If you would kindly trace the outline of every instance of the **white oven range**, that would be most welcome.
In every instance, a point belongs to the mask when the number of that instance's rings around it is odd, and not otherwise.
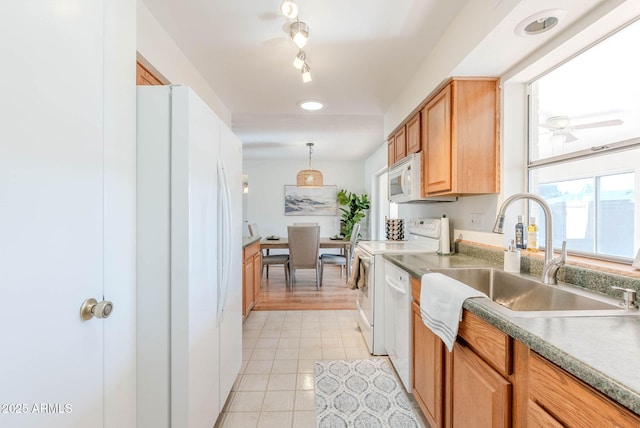
[[[420,219],[409,219],[406,223],[407,241],[360,241],[355,250],[361,263],[365,265],[364,271],[366,275],[363,286],[357,290],[357,305],[355,315],[356,321],[363,335],[370,352],[374,355],[387,355],[385,348],[385,301],[384,254],[434,253],[449,254],[450,250],[449,237],[449,224],[447,218],[424,218]]]

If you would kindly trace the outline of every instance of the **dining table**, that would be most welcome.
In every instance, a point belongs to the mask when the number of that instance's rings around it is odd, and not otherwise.
[[[350,240],[339,239],[328,237],[320,237],[320,249],[327,248],[339,249],[348,255],[350,244]],[[271,238],[267,237],[260,240],[261,249],[271,250],[270,249],[289,249],[288,239],[287,237]]]

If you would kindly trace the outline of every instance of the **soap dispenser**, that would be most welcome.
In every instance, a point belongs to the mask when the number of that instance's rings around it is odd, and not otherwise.
[[[512,273],[520,273],[520,258],[521,254],[516,247],[514,240],[512,240],[508,248],[504,253],[504,271]]]

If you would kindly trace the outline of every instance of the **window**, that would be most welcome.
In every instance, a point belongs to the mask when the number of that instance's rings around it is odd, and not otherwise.
[[[540,195],[550,204],[553,217],[553,241],[558,248],[564,239],[570,252],[620,260],[632,260],[640,244],[640,169],[640,80],[636,77],[640,66],[640,54],[635,46],[640,38],[640,21],[636,21],[540,77],[529,83],[529,156],[528,165],[529,191]],[[544,215],[536,204],[530,204],[530,216],[537,217],[540,236],[544,236]]]

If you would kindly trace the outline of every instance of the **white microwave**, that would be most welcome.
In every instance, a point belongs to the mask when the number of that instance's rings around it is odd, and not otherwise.
[[[422,172],[422,153],[418,152],[407,156],[389,168],[389,198],[390,202],[398,203],[415,202],[449,202],[456,201],[458,197],[436,197],[424,198],[421,194],[422,188],[421,184]]]
[[[396,203],[405,202],[421,199],[421,153],[415,153],[409,155],[390,167],[389,172],[389,200]]]

